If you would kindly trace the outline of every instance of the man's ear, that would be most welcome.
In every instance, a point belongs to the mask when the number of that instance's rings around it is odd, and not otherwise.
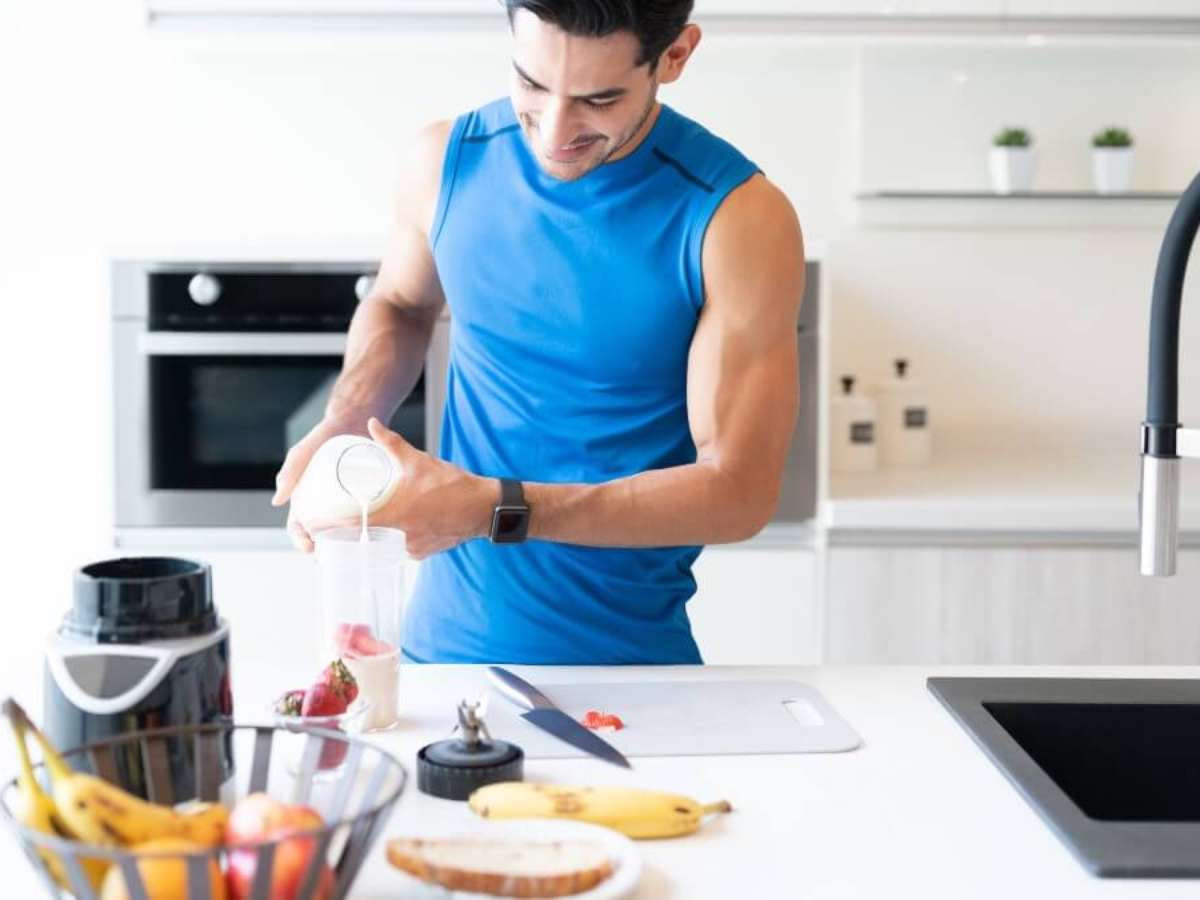
[[[671,83],[679,78],[700,41],[702,34],[700,27],[693,23],[688,23],[671,45],[667,47],[659,57],[656,74],[658,83],[663,84]]]

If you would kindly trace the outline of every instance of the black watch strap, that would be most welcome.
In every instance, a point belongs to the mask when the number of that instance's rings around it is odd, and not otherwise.
[[[526,506],[525,501],[522,483],[518,480],[507,478],[499,478],[501,488],[500,503],[501,506]]]
[[[489,537],[493,543],[520,543],[525,541],[528,530],[530,514],[529,507],[525,500],[521,482],[513,479],[500,478],[500,502],[494,507]]]

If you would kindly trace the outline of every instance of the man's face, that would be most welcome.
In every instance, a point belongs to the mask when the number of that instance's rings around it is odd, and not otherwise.
[[[552,177],[565,181],[576,180],[606,162],[630,152],[654,109],[657,82],[648,64],[636,65],[641,47],[632,32],[618,32],[602,38],[572,36],[525,10],[518,10],[513,19],[514,50],[511,83],[512,103],[529,146],[542,169]]]

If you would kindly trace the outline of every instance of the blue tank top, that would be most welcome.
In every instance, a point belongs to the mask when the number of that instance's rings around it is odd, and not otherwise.
[[[628,155],[567,183],[542,172],[519,129],[510,101],[504,98],[457,119],[450,134],[430,242],[451,315],[449,370],[439,456],[475,474],[537,482],[594,483],[696,461],[686,408],[686,376],[689,347],[703,301],[701,250],[706,227],[724,197],[758,170],[738,150],[663,104],[647,137]],[[605,548],[535,540],[504,546],[478,538],[424,560],[406,614],[404,653],[416,662],[501,662],[539,664],[682,664],[702,661],[684,607],[696,588],[691,569],[701,547]]]

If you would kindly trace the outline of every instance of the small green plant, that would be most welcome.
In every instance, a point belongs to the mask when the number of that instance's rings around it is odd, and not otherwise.
[[[1013,147],[1022,148],[1031,146],[1033,142],[1032,137],[1029,131],[1023,128],[1008,127],[1002,130],[996,135],[993,142],[996,147]]]
[[[1098,148],[1127,148],[1133,146],[1133,139],[1127,130],[1116,127],[1109,127],[1099,132],[1093,136],[1092,145]]]

